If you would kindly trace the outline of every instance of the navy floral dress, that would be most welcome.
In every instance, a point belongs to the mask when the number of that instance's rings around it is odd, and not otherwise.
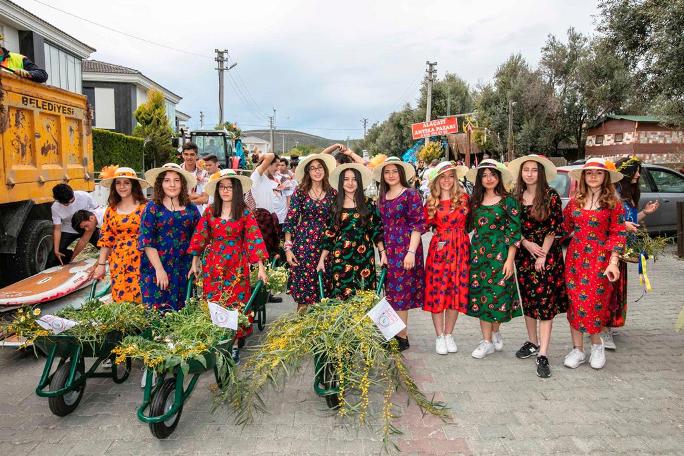
[[[421,197],[416,189],[406,189],[402,194],[391,200],[381,199],[378,206],[383,220],[385,246],[388,264],[385,286],[386,297],[393,309],[403,311],[421,307],[424,301],[425,279],[425,273],[423,265],[423,255],[422,242],[417,246],[415,257],[415,267],[409,271],[403,268],[403,261],[408,251],[412,232],[416,231],[422,234],[426,231],[426,227]]]
[[[152,201],[147,204],[141,218],[141,228],[138,244],[138,249],[143,251],[141,258],[141,283],[142,301],[146,306],[163,312],[180,310],[184,306],[188,279],[187,274],[191,267],[192,255],[188,253],[189,244],[196,226],[200,218],[200,214],[196,206],[189,203],[184,210],[170,211],[163,205],[158,205]],[[163,266],[169,278],[169,287],[165,290],[160,290],[156,284],[156,274],[153,267],[144,251],[146,247],[156,248]]]

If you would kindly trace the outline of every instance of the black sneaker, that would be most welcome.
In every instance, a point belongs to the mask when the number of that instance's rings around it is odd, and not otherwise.
[[[525,359],[539,352],[539,346],[534,344],[530,341],[526,341],[523,345],[516,353],[516,357],[520,359]]]
[[[277,297],[271,294],[269,294],[268,298],[268,302],[271,303],[280,303],[284,300],[283,299],[282,297]]]
[[[409,340],[408,337],[404,338],[397,336],[395,336],[395,338],[398,342],[400,352],[410,348]]]
[[[548,359],[546,356],[539,356],[536,358],[537,372],[537,376],[543,378],[548,378],[551,376],[551,372]]]
[[[235,347],[233,347],[232,350],[232,358],[236,366],[237,365],[241,362],[240,361],[239,348]]]

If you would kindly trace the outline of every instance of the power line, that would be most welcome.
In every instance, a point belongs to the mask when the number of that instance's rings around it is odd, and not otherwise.
[[[235,74],[237,78],[237,79],[241,84],[245,91],[249,99],[252,103],[258,112],[265,116],[266,117],[263,113],[264,112],[255,100],[250,91],[249,88],[244,81],[241,76],[239,69],[236,69]]]

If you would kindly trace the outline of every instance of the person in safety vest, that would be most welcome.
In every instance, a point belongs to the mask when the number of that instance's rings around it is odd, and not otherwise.
[[[0,58],[0,66],[19,76],[33,81],[39,83],[47,82],[48,76],[47,72],[39,67],[26,57],[18,53],[11,52],[4,47],[0,47],[1,51]],[[0,42],[2,39],[2,35],[0,35]]]

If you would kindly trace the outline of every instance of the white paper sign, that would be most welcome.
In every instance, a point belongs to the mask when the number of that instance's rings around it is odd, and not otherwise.
[[[213,302],[208,302],[208,305],[212,321],[215,325],[220,327],[234,330],[238,330],[238,312],[235,310],[229,310]]]
[[[376,325],[383,335],[388,341],[405,328],[407,328],[405,324],[391,306],[387,300],[384,297],[380,302],[371,309],[367,314]]]
[[[36,323],[45,329],[51,331],[55,334],[58,334],[71,328],[78,324],[78,322],[63,318],[52,315],[43,315],[42,317],[36,320]]]

